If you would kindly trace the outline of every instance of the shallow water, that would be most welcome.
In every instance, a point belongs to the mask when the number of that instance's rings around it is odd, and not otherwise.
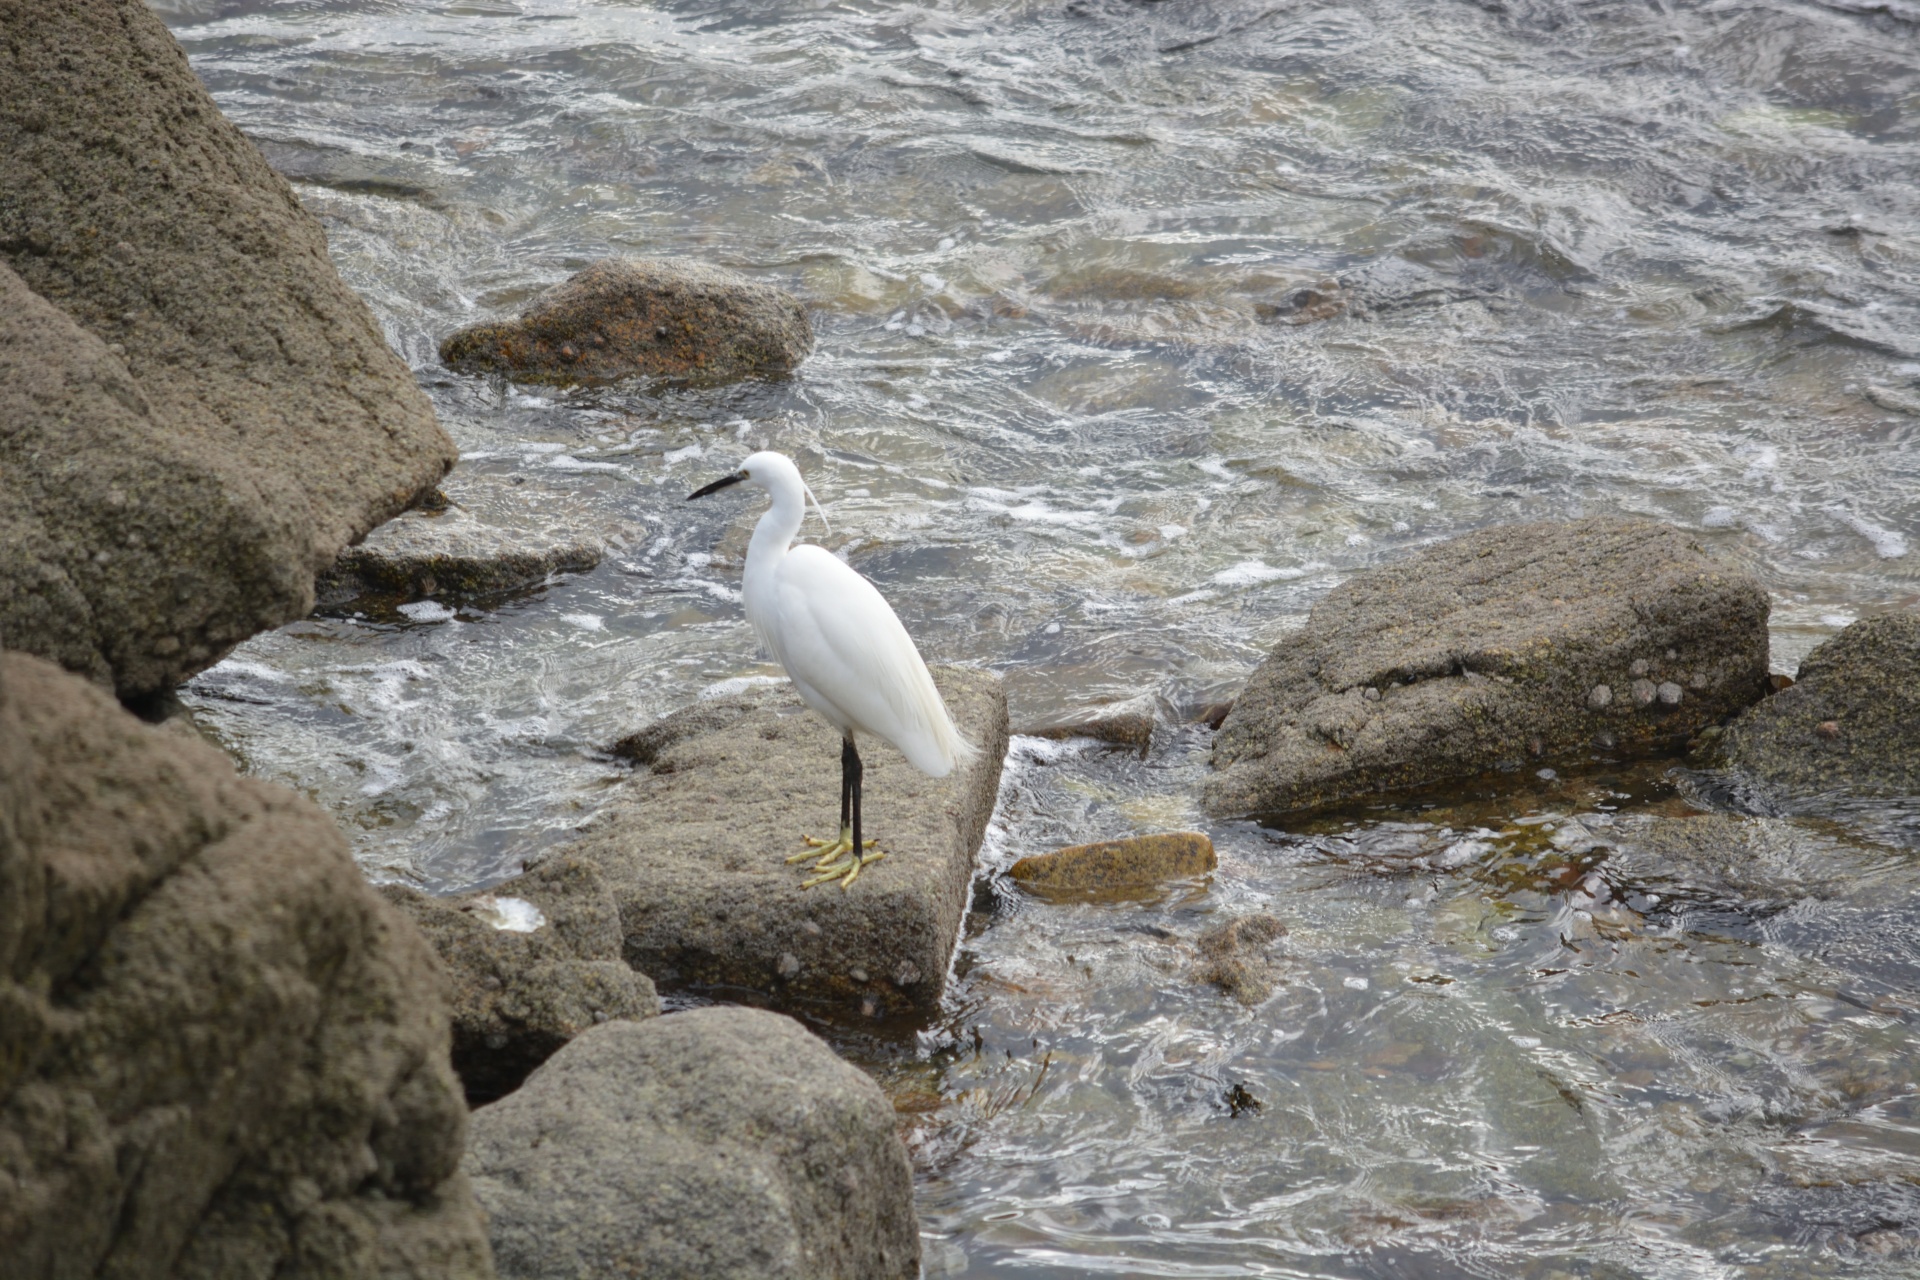
[[[488,606],[316,618],[255,640],[188,690],[194,715],[260,773],[305,789],[350,827],[369,871],[449,890],[500,879],[568,834],[621,777],[597,749],[715,682],[762,672],[736,603],[750,503],[679,500],[762,443],[796,455],[834,520],[826,541],[884,587],[932,658],[982,662],[1006,675],[1017,723],[1151,688],[1184,714],[1228,692],[1330,586],[1359,567],[1490,522],[1602,512],[1649,514],[1695,530],[1770,584],[1778,668],[1854,617],[1920,603],[1920,19],[1907,0],[1690,4],[1536,2],[827,4],[170,0],[160,6],[214,92],[326,223],[337,262],[422,378],[466,461],[622,525],[629,545],[597,569]],[[1901,853],[1836,839],[1834,858],[1874,890],[1756,904],[1702,885],[1665,907],[1551,845],[1568,816],[1709,803],[1712,786],[1653,770],[1600,784],[1559,780],[1443,816],[1407,808],[1289,831],[1215,823],[1220,872],[1163,900],[1042,907],[983,880],[944,1021],[908,1045],[842,1040],[894,1090],[916,1151],[930,1275],[1664,1276],[1911,1275],[1920,1238],[1915,869]],[[444,374],[434,344],[458,324],[503,312],[605,252],[692,254],[789,286],[811,305],[820,347],[794,380],[721,389],[522,393]],[[1206,733],[1169,729],[1147,759],[1018,740],[987,859],[1113,834],[1192,824]],[[1287,922],[1281,987],[1252,1009],[1193,979],[1192,939],[1210,921],[1257,910]],[[1869,805],[1844,821],[1902,842],[1912,817]]]

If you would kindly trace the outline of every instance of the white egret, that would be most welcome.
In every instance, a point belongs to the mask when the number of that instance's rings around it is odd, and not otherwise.
[[[792,545],[804,518],[806,500],[820,507],[791,458],[766,450],[749,456],[738,470],[689,494],[690,501],[742,482],[766,489],[772,504],[757,523],[749,545],[743,583],[744,612],[762,645],[782,665],[803,701],[842,733],[841,829],[834,842],[803,839],[810,847],[787,862],[816,858],[807,887],[837,879],[849,887],[863,867],[884,857],[862,833],[862,766],[855,735],[867,734],[892,744],[919,770],[938,779],[974,757],[978,749],[959,734],[913,641],[891,607],[869,581],[825,549],[811,544]]]

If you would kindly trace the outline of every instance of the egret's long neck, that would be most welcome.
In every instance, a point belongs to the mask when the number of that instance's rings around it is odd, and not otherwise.
[[[770,488],[771,505],[757,523],[749,545],[744,578],[750,584],[775,569],[784,558],[803,521],[804,499],[802,487],[795,483],[791,485],[777,485]]]

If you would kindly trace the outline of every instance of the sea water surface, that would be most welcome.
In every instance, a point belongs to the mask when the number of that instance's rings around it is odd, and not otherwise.
[[[1815,824],[1822,874],[1775,892],[1649,880],[1593,847],[1608,823],[1714,805],[1709,783],[1663,764],[1284,826],[1206,822],[1193,806],[1210,735],[1197,723],[1334,583],[1369,565],[1490,523],[1610,512],[1688,528],[1769,584],[1778,669],[1854,618],[1920,606],[1920,9],[1907,0],[1206,0],[956,3],[537,0],[160,0],[198,73],[327,226],[335,259],[429,392],[464,462],[623,530],[623,547],[595,570],[501,601],[325,613],[250,642],[186,691],[193,715],[257,773],[307,791],[346,825],[370,874],[450,891],[504,879],[588,818],[623,774],[603,746],[718,682],[768,673],[739,615],[738,578],[753,503],[681,499],[762,445],[795,455],[834,521],[816,536],[881,585],[932,659],[978,663],[1005,675],[1017,724],[1144,691],[1164,698],[1168,720],[1147,756],[1017,737],[943,1017],[908,1040],[829,1029],[893,1094],[915,1159],[928,1275],[1648,1278],[1914,1275],[1920,1271],[1920,866],[1913,814],[1870,804]],[[727,387],[529,391],[447,374],[435,344],[613,252],[695,257],[791,288],[810,305],[820,345],[795,378]],[[1222,856],[1212,880],[1139,900],[1054,906],[1024,899],[996,874],[1014,857],[1068,842],[1190,825],[1209,831]],[[1195,978],[1195,937],[1210,924],[1255,911],[1286,923],[1274,995],[1249,1007]]]

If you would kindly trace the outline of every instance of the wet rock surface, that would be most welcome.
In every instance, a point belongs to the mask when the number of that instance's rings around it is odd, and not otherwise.
[[[347,545],[430,489],[453,462],[454,450],[408,370],[328,260],[324,231],[244,136],[222,116],[164,26],[144,5],[113,0],[0,7],[0,389],[1,530],[11,551],[0,565],[0,626],[10,647],[35,652],[135,699],[169,687],[212,664],[246,636],[309,612],[313,578]]]
[[[612,1022],[588,1032],[557,1053],[514,1094],[475,1113],[466,1167],[485,1212],[501,1276],[518,1280],[643,1275],[669,1280],[915,1276],[919,1267],[919,1230],[913,1207],[911,1170],[888,1103],[877,1085],[788,1017],[736,1006],[683,1011],[643,1023]]]
[[[1796,800],[1839,793],[1920,796],[1920,615],[1909,613],[1859,620],[1813,650],[1803,662],[1796,683],[1748,710],[1726,729],[1719,746],[1723,764],[1756,784],[1768,799],[1791,806]]]
[[[659,1014],[659,1002],[651,981],[622,961],[617,905],[595,868],[580,860],[563,857],[548,860],[526,874],[486,892],[442,899],[399,885],[382,886],[381,894],[413,918],[452,976],[452,1060],[470,1103],[480,1105],[509,1093],[554,1052],[590,1027],[612,1020],[639,1021]]]
[[[1280,967],[1272,953],[1273,945],[1289,931],[1277,917],[1264,913],[1254,913],[1228,919],[1204,929],[1195,941],[1199,957],[1194,968],[1194,981],[1215,984],[1241,1003],[1252,1006],[1263,1002],[1272,995],[1280,979]]]
[[[491,1277],[485,1234],[460,1171],[466,1112],[448,1062],[444,978],[420,936],[366,885],[336,827],[293,792],[238,776],[218,752],[141,725],[97,689],[35,658],[0,654],[0,1171],[0,1254],[8,1280],[62,1276]]]
[[[1591,830],[1595,840],[1607,847],[1606,876],[1673,897],[1677,895],[1747,906],[1788,903],[1808,898],[1824,899],[1871,893],[1876,869],[1899,866],[1899,853],[1847,838],[1838,829],[1783,819],[1706,813],[1693,816],[1630,815]]]
[[[448,337],[441,346],[442,362],[460,373],[501,375],[517,381],[560,385],[605,383],[633,377],[655,377],[711,383],[791,372],[813,348],[813,333],[799,300],[784,291],[719,267],[696,263],[611,258],[587,268],[536,299],[516,320],[472,325]]]
[[[1022,887],[1047,896],[1084,896],[1122,889],[1153,885],[1168,880],[1204,874],[1213,870],[1218,862],[1210,839],[1200,832],[1172,832],[1078,845],[1020,859],[1009,868],[1008,875]]]
[[[997,677],[976,670],[939,666],[933,676],[960,731],[982,749],[976,761],[944,779],[927,779],[884,743],[863,741],[865,831],[888,856],[866,868],[851,887],[800,888],[806,864],[788,865],[804,833],[830,838],[838,824],[840,738],[783,683],[701,702],[628,739],[630,756],[648,761],[567,852],[599,868],[619,904],[626,960],[663,986],[745,989],[778,1006],[828,1008],[868,1015],[929,1011],[937,1004],[965,906],[974,858],[992,810],[1007,739],[1006,702]]]
[[[1354,577],[1324,597],[1302,630],[1284,639],[1260,666],[1220,727],[1203,801],[1214,814],[1307,812],[1390,791],[1598,754],[1622,760],[1670,751],[1762,696],[1768,671],[1767,594],[1750,575],[1713,557],[1683,531],[1650,522],[1593,517],[1574,522],[1505,526],[1479,531]]]
[[[1155,694],[1147,693],[1116,702],[1100,704],[1035,723],[1022,725],[1015,729],[1015,734],[1057,740],[1082,737],[1136,750],[1144,755],[1150,747],[1153,731],[1159,719],[1161,699]]]
[[[553,494],[490,476],[463,476],[455,472],[442,486],[443,501],[411,510],[373,531],[361,544],[348,548],[316,582],[319,605],[333,609],[367,596],[400,603],[429,598],[460,600],[487,598],[540,586],[555,574],[584,572],[596,566],[621,535],[604,517],[596,518],[584,511],[555,510]]]

